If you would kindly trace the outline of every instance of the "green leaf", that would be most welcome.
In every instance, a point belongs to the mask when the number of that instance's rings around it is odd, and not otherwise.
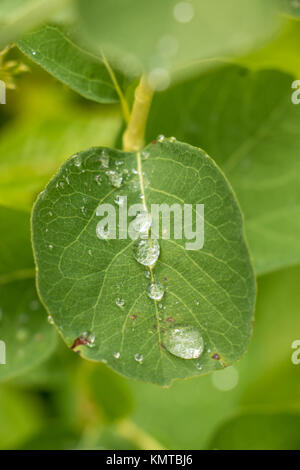
[[[178,2],[174,0],[153,0],[147,3],[136,0],[113,0],[91,1],[78,0],[79,16],[86,34],[90,37],[95,48],[103,47],[121,69],[133,69],[143,67],[153,71],[153,79],[161,77],[163,86],[169,81],[168,72],[180,74],[192,73],[193,69],[199,65],[200,61],[230,54],[234,55],[249,50],[257,43],[270,37],[278,23],[278,19],[274,17],[273,10],[278,1],[244,0],[227,0],[226,2],[197,0],[190,2]]]
[[[283,73],[269,70],[253,72],[243,68],[232,66],[207,73],[202,76],[160,94],[155,98],[149,120],[148,133],[149,140],[159,133],[174,135],[179,139],[204,148],[216,161],[225,172],[236,193],[245,217],[246,231],[258,274],[295,264],[300,261],[300,223],[299,162],[300,136],[299,132],[300,118],[300,107],[291,103],[293,77]]]
[[[88,359],[107,362],[110,367],[127,376],[166,385],[176,378],[192,376],[221,368],[223,363],[229,364],[238,359],[245,350],[250,335],[255,295],[254,277],[243,233],[241,214],[234,196],[222,173],[204,152],[189,145],[166,139],[148,146],[141,154],[129,153],[101,148],[90,149],[68,160],[39,197],[34,208],[32,221],[34,252],[38,269],[38,288],[42,300],[70,348],[85,342],[86,346],[79,346],[82,356]],[[134,259],[134,240],[100,240],[95,233],[99,218],[96,214],[97,207],[103,202],[117,206],[114,201],[121,195],[127,195],[128,206],[143,201],[149,209],[152,204],[205,204],[205,244],[202,250],[185,250],[185,240],[164,239],[160,241],[161,253],[154,271],[154,279],[165,285],[167,289],[161,302],[150,299],[146,290],[150,282],[145,275],[146,268]],[[187,327],[189,333],[199,331],[204,339],[204,351],[199,361],[178,358],[162,347],[166,335],[170,335],[176,326]],[[123,176],[123,186],[116,188],[110,182]],[[217,353],[221,360],[210,357]],[[121,181],[113,181],[118,186]]]
[[[58,79],[86,98],[102,103],[110,103],[117,102],[119,99],[111,78],[100,54],[94,54],[82,46],[78,40],[75,28],[52,24],[48,24],[33,32],[30,32],[23,36],[17,43],[18,46],[24,53]],[[116,73],[116,79],[121,86],[125,78]]]
[[[2,232],[0,248],[0,325],[1,329],[0,338],[5,344],[6,354],[6,364],[0,364],[0,379],[7,379],[23,373],[40,363],[50,355],[55,347],[57,334],[48,324],[46,314],[37,297],[34,279],[35,275],[29,235],[29,215],[22,212],[0,207],[0,217]]]
[[[276,413],[272,414],[260,413],[250,413],[235,417],[222,425],[211,442],[210,449],[227,450],[299,450],[300,446],[299,432],[300,430],[300,414],[286,413]]]

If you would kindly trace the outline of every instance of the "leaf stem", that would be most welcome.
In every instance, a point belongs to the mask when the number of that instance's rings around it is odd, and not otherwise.
[[[126,130],[123,136],[123,149],[126,151],[139,151],[144,145],[144,138],[147,120],[153,96],[153,90],[149,84],[145,75],[142,75],[140,82],[135,91],[135,97],[129,122]]]
[[[106,58],[106,57],[101,49],[102,60],[109,74],[114,86],[117,93],[119,97],[123,115],[125,121],[128,125],[130,118],[130,112],[128,104],[126,99],[120,87],[114,72]]]

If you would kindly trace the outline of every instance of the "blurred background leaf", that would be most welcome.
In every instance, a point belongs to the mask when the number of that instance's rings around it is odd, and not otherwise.
[[[267,414],[261,413],[252,413],[238,416],[228,421],[220,427],[210,444],[210,449],[221,450],[299,450],[300,446],[300,414],[282,413]]]
[[[147,137],[149,142],[159,134],[174,135],[179,139],[205,149],[223,169],[236,193],[245,217],[246,230],[257,273],[260,274],[300,262],[300,171],[298,154],[300,150],[300,108],[291,102],[291,97],[293,77],[277,71],[267,70],[251,71],[247,69],[234,66],[227,66],[208,72],[197,78],[171,88],[155,97],[149,119]]]
[[[222,2],[215,0],[208,2],[200,0],[178,2],[174,0],[153,0],[147,3],[136,0],[91,0],[87,3],[83,0],[77,0],[79,11],[79,19],[85,32],[95,49],[103,47],[109,58],[126,73],[131,73],[144,68],[150,72],[149,78],[150,82],[162,89],[168,85],[171,73],[180,76],[193,73],[201,61],[220,56],[244,53],[258,43],[269,39],[278,30],[279,18],[275,13],[277,0],[268,1],[252,0],[229,0]]]
[[[32,254],[29,231],[29,218],[28,214],[16,210],[0,207],[0,223],[2,231],[0,249],[0,316],[1,340],[5,342],[6,348],[6,364],[2,364],[0,368],[0,379],[6,379],[17,375],[37,365],[49,356],[53,351],[56,344],[57,332],[47,323],[47,316],[37,296],[35,285],[35,272]]]
[[[121,121],[118,107],[112,107],[90,104],[71,92],[68,92],[47,75],[37,73],[23,77],[21,86],[10,102],[10,106],[14,113],[10,120],[5,127],[0,128],[0,203],[19,208],[31,208],[33,201],[62,162],[71,155],[83,149],[96,145],[112,146],[120,127]]]

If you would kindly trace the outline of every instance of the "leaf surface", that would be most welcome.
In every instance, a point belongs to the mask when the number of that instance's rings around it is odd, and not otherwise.
[[[69,346],[79,348],[84,358],[107,362],[110,367],[127,376],[166,385],[176,378],[192,376],[217,369],[238,359],[245,350],[250,335],[255,295],[254,277],[243,233],[241,214],[232,191],[221,172],[204,152],[189,145],[166,140],[149,145],[142,153],[128,153],[102,148],[93,148],[75,156],[66,162],[38,199],[34,209],[32,222],[34,250],[38,271],[38,285],[41,298]],[[118,207],[115,201],[126,194],[128,207],[142,201],[149,213],[153,204],[205,204],[205,241],[203,250],[186,250],[185,240],[160,239],[160,256],[152,272],[153,280],[164,285],[165,295],[160,302],[148,297],[147,290],[151,281],[145,275],[149,270],[135,260],[134,240],[105,240],[97,238],[96,231],[100,218],[96,212],[101,202]],[[200,358],[201,363],[175,356],[166,350],[165,336],[178,326],[200,333],[204,341],[204,351]],[[122,185],[118,188],[112,185],[112,176],[122,175]],[[87,335],[91,339],[80,347],[80,341]],[[218,352],[220,360],[210,357]]]

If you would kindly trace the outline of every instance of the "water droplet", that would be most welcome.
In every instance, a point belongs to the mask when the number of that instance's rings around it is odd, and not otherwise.
[[[133,254],[136,261],[145,266],[150,266],[154,265],[158,258],[160,253],[160,247],[159,243],[156,239],[146,238],[148,239],[136,240],[133,246]]]
[[[197,361],[195,365],[198,370],[202,370],[203,366],[202,366],[201,362]]]
[[[54,324],[54,321],[51,315],[48,315],[47,319],[49,324],[52,325]]]
[[[165,136],[161,134],[161,135],[158,136],[157,139],[158,142],[163,142],[165,140]]]
[[[152,219],[151,215],[146,211],[144,211],[139,213],[131,223],[130,225],[131,237],[132,239],[137,238],[143,235],[144,234],[146,235],[152,223]]]
[[[202,337],[197,329],[191,326],[187,326],[185,327],[180,327],[171,329],[166,331],[164,335],[163,343],[167,350],[174,355],[181,358],[186,359],[197,359],[202,354],[204,347],[204,342]]]
[[[150,154],[150,152],[145,150],[144,149],[141,153],[141,158],[145,160],[149,158]]]
[[[109,156],[104,149],[103,151],[102,149],[101,157],[100,155],[100,160],[102,168],[109,168]]]
[[[89,248],[88,253],[91,257],[92,255],[92,250],[90,249]]]
[[[161,300],[164,294],[164,287],[161,283],[157,282],[154,282],[147,287],[147,293],[150,298],[156,300]]]
[[[34,55],[36,55],[36,51],[32,51],[32,55],[36,56]]]
[[[106,173],[107,177],[108,175],[109,182],[111,185],[117,188],[120,188],[122,184],[123,180],[123,177],[121,173],[115,170],[107,170]]]
[[[73,348],[80,345],[85,345],[91,348],[94,347],[95,343],[95,336],[93,333],[89,332],[83,332],[75,341],[72,347]]]
[[[51,251],[53,249],[53,245],[51,244],[49,244],[48,247]]]
[[[173,11],[174,18],[179,22],[182,23],[187,23],[191,21],[194,16],[194,8],[192,4],[188,2],[184,1],[176,4]]]
[[[116,300],[116,304],[118,307],[122,307],[126,304],[125,303],[124,299],[120,298],[117,298]]]
[[[113,353],[114,358],[119,359],[120,357],[120,352],[117,352]]]
[[[82,206],[81,209],[81,211],[83,215],[87,215],[87,208],[84,206]]]
[[[102,176],[100,174],[95,176],[95,180],[98,185],[101,185],[102,180]]]
[[[172,143],[176,142],[176,137],[173,136],[169,138],[169,141]]]
[[[73,157],[74,164],[76,167],[80,167],[82,162],[81,157],[76,154]]]
[[[148,279],[150,279],[151,275],[151,272],[148,270],[144,272],[145,277]]]
[[[143,362],[143,358],[144,359],[142,354],[137,353],[137,354],[134,355],[134,357],[135,361],[136,361],[141,364]]]
[[[123,160],[119,160],[115,162],[116,166],[120,166],[124,165],[124,161]]]
[[[49,211],[48,214],[49,216],[53,216],[53,215],[52,211]]]

